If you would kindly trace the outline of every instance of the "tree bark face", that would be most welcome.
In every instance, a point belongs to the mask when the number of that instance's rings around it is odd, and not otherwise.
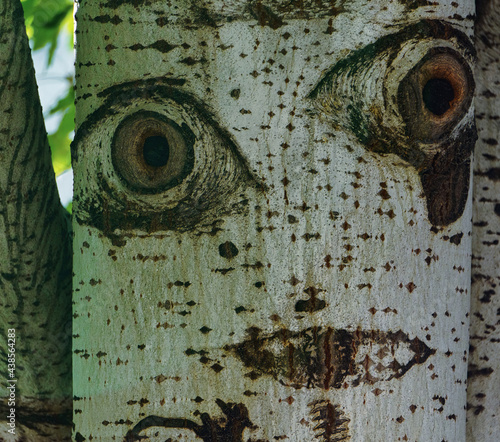
[[[500,1],[495,1],[477,2],[477,16],[475,40],[478,58],[476,72],[478,83],[475,100],[479,140],[476,147],[474,168],[473,254],[472,267],[472,291],[470,339],[470,354],[468,380],[467,413],[467,440],[473,441],[492,442],[498,439],[500,401],[499,393],[500,383],[499,369],[500,361],[498,346],[500,339],[500,331],[498,327],[498,317],[500,313],[500,300],[498,294],[498,284],[500,277],[499,233],[500,229],[500,162],[498,154],[499,127],[498,123],[500,88],[498,81],[499,61],[500,57],[498,27],[500,16]]]
[[[285,439],[303,441],[465,440],[465,416],[471,245],[470,158],[476,137],[473,115],[472,1],[443,4],[417,1],[393,3],[370,1],[337,2],[113,1],[81,3],[77,12],[77,129],[73,153],[75,177],[74,220],[74,440],[149,440],[260,441]]]
[[[0,4],[1,49],[0,54],[0,265],[1,322],[0,370],[2,382],[0,413],[0,440],[34,440],[39,441],[70,440],[71,434],[71,244],[66,211],[61,206],[58,196],[28,42],[25,31],[22,7],[19,1],[4,0]],[[10,426],[12,408],[14,412],[15,427]]]

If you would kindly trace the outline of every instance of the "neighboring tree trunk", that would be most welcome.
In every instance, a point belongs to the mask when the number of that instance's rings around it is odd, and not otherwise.
[[[478,55],[476,74],[478,86],[475,99],[478,131],[479,137],[475,152],[474,185],[472,288],[472,309],[470,333],[470,355],[468,379],[468,388],[467,441],[495,442],[499,439],[500,427],[500,354],[499,350],[500,336],[500,287],[500,152],[498,147],[500,138],[500,85],[499,81],[500,63],[500,0],[477,2],[476,46]]]
[[[74,402],[75,440],[106,440],[309,441],[465,440],[465,418],[471,243],[470,155],[476,138],[471,103],[474,88],[471,49],[473,1],[440,5],[434,2],[320,1],[283,2],[189,1],[154,2],[111,0],[82,2],[77,13],[77,132],[74,145],[75,188]]]
[[[11,441],[56,441],[70,440],[71,434],[71,248],[66,211],[60,205],[34,74],[21,5],[17,0],[1,0],[0,5],[0,293],[0,319],[2,336],[0,340],[0,375],[2,379],[0,414],[0,440]]]

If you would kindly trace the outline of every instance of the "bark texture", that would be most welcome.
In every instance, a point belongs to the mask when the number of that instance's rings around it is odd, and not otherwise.
[[[0,341],[0,370],[3,385],[15,386],[15,406],[10,403],[10,391],[2,386],[0,413],[0,439],[8,441],[49,441],[70,439],[71,411],[71,244],[68,232],[69,224],[59,201],[28,42],[25,32],[23,12],[19,1],[4,0],[0,4],[0,255],[0,320],[2,337]],[[14,384],[8,382],[8,343],[15,344],[15,361]],[[15,435],[11,434],[6,420],[12,407],[16,410]],[[15,329],[15,343],[7,339],[9,329]]]
[[[472,271],[472,307],[470,338],[470,355],[468,385],[467,439],[471,441],[490,442],[497,441],[500,430],[500,355],[499,351],[500,335],[499,319],[500,311],[500,243],[500,152],[499,148],[500,132],[499,120],[500,116],[500,84],[498,80],[498,74],[500,67],[500,1],[477,1],[476,47],[478,55],[476,79],[479,86],[475,97],[478,132],[479,139],[476,148],[474,170],[473,252]]]
[[[189,440],[249,442],[274,440],[309,441],[465,440],[465,416],[471,245],[470,156],[475,139],[472,100],[472,2],[378,1],[245,2],[237,1],[112,1],[82,2],[77,13],[77,131],[73,152],[75,176],[74,383],[74,440]],[[439,96],[434,79],[449,92]]]

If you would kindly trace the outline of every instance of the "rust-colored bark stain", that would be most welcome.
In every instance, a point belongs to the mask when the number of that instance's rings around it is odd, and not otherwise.
[[[129,442],[150,439],[148,436],[140,435],[143,431],[153,427],[158,427],[190,430],[200,439],[206,442],[243,442],[243,433],[245,429],[253,426],[248,414],[248,410],[244,404],[226,403],[220,399],[216,399],[217,404],[224,414],[226,418],[212,418],[209,414],[205,413],[198,414],[203,424],[200,425],[190,419],[182,418],[168,418],[151,415],[143,419],[134,426],[125,436],[124,442]]]
[[[319,439],[326,442],[338,442],[350,439],[348,431],[348,424],[351,419],[346,418],[340,407],[333,404],[328,400],[323,400],[319,401],[315,401],[308,404],[311,410],[312,420],[314,423],[315,439]]]
[[[364,383],[372,384],[376,382],[400,378],[414,366],[425,362],[436,350],[429,347],[417,337],[410,339],[404,331],[388,332],[377,330],[338,330],[328,327],[313,327],[297,332],[283,329],[271,334],[264,334],[259,328],[253,327],[247,330],[248,338],[240,343],[226,346],[223,350],[237,357],[250,370],[245,376],[254,379],[264,376],[271,376],[284,385],[291,386],[297,389],[318,387],[327,390],[331,388],[340,389],[346,381],[355,386]],[[413,357],[403,360],[396,354],[396,350],[403,346]]]

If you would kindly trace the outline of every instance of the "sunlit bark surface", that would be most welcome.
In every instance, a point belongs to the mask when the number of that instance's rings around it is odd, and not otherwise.
[[[473,93],[472,2],[380,1],[243,2],[131,1],[82,2],[77,13],[77,131],[74,146],[75,193],[74,206],[74,401],[75,440],[143,440],[320,441],[465,440],[465,416],[471,245],[470,154],[476,138],[471,100]]]
[[[495,0],[477,2],[476,46],[478,55],[476,71],[476,79],[478,86],[475,99],[478,131],[478,140],[475,152],[474,177],[473,244],[472,277],[472,309],[470,335],[471,344],[468,379],[467,430],[467,440],[485,442],[498,441],[500,429],[500,354],[499,350],[500,338],[499,318],[500,312],[500,249],[499,245],[500,233],[500,153],[498,140],[500,139],[500,84],[499,80],[500,58],[500,2]]]
[[[1,338],[0,343],[0,375],[2,382],[0,413],[0,439],[8,441],[21,440],[39,441],[70,440],[71,426],[71,247],[66,216],[58,197],[28,42],[25,31],[23,12],[19,1],[5,0],[0,3],[0,303]],[[15,372],[8,372],[8,355],[11,347],[15,347]],[[15,434],[8,433],[10,420],[11,408],[15,408]],[[8,341],[8,331],[15,329],[15,341]],[[15,393],[15,406],[10,401],[10,393]],[[14,385],[16,390],[4,388]]]

